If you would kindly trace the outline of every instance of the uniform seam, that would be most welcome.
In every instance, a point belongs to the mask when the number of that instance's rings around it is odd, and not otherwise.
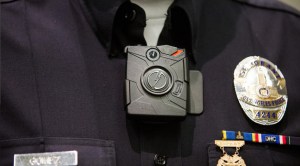
[[[94,18],[92,13],[91,12],[88,8],[86,2],[83,1],[85,0],[77,0],[79,4],[80,8],[83,13],[84,16],[87,22],[91,27],[91,28],[96,35],[99,33],[97,26],[97,24]]]
[[[37,96],[38,104],[39,113],[40,117],[40,133],[43,138],[44,134],[43,117],[42,115],[41,108],[40,94],[40,90],[37,75],[37,69],[36,62],[34,58],[34,56],[32,42],[28,20],[28,14],[27,10],[28,6],[27,2],[24,0],[23,0],[24,4],[24,10],[25,14],[24,15],[25,19],[25,23],[26,33],[28,37],[30,53],[31,57],[31,61],[33,69],[34,76],[34,80],[36,85],[35,87]],[[41,139],[41,144],[43,144],[43,142]],[[44,149],[45,149],[44,145],[43,148]]]
[[[250,32],[251,40],[252,48],[254,53],[257,54],[257,53],[264,54],[264,56],[267,56],[266,50],[265,49],[259,41],[259,39],[258,39],[256,34],[252,26],[252,23],[250,19],[247,14],[247,10],[245,6],[243,4],[242,8],[244,9],[242,13],[242,14],[246,19],[246,21],[248,25],[248,27],[251,33]],[[256,56],[260,56],[262,55],[258,55]]]

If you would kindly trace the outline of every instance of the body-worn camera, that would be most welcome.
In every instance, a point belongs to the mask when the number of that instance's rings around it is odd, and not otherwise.
[[[149,46],[130,46],[126,47],[127,59],[126,95],[127,109],[127,113],[131,116],[143,118],[148,117],[156,119],[171,118],[181,119],[186,116],[187,112],[197,114],[201,113],[203,109],[202,100],[202,76],[200,72],[196,71],[190,72],[188,69],[188,62],[186,57],[185,50],[170,46],[165,45],[163,46],[157,46],[153,47]],[[193,85],[193,90],[191,90],[191,85]]]

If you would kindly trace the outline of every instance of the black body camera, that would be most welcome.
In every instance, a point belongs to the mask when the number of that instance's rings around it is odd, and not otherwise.
[[[149,46],[130,46],[126,47],[127,59],[126,95],[127,111],[128,115],[141,118],[167,119],[182,119],[186,116],[187,112],[197,114],[201,113],[203,109],[202,100],[202,74],[198,71],[189,72],[188,67],[188,62],[184,49],[179,49],[175,47],[165,45],[163,46],[157,46],[153,47]],[[191,85],[193,85],[193,89],[191,92]]]

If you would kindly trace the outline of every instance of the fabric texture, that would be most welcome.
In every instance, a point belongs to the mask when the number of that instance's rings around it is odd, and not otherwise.
[[[85,166],[96,166],[100,165],[111,166],[152,166],[155,154],[167,156],[167,166],[194,166],[215,165],[222,154],[221,150],[214,145],[214,140],[222,138],[221,131],[226,130],[279,134],[300,137],[300,105],[299,67],[300,57],[300,17],[297,11],[277,1],[261,0],[176,0],[169,10],[165,26],[159,40],[159,45],[167,44],[186,49],[190,60],[190,68],[200,70],[204,79],[204,112],[199,116],[188,115],[184,121],[178,123],[162,124],[144,124],[126,119],[124,87],[126,72],[126,57],[123,52],[126,45],[146,44],[142,36],[145,18],[142,8],[124,1],[97,0],[46,0],[42,1],[30,0],[3,0],[1,4],[1,99],[0,122],[0,166],[13,166],[13,154],[73,150],[79,150],[79,164]],[[280,123],[270,126],[258,125],[249,120],[242,110],[235,95],[233,84],[233,72],[237,64],[246,57],[255,55],[262,56],[277,65],[284,75],[286,79],[289,100],[285,116]],[[239,151],[247,165],[300,165],[300,147],[248,143]]]

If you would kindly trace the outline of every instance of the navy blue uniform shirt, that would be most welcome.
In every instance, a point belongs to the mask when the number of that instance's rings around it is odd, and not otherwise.
[[[196,166],[215,165],[222,153],[214,144],[214,139],[221,139],[221,130],[238,130],[252,132],[273,133],[300,137],[300,12],[275,0],[178,0],[171,6],[165,26],[159,40],[159,45],[167,44],[187,49],[188,55],[191,61],[191,68],[200,70],[203,74],[204,82],[204,112],[199,116],[189,116],[181,123],[161,124],[142,124],[126,119],[124,92],[124,85],[126,66],[126,58],[123,53],[124,46],[129,45],[145,44],[142,34],[145,23],[145,15],[142,9],[130,3],[116,0],[42,0],[1,0],[1,100],[0,123],[0,166],[12,166],[13,154],[75,150],[79,151],[79,166],[153,166],[155,154],[164,156],[168,166]],[[280,123],[272,126],[257,125],[247,118],[237,100],[233,85],[233,72],[236,66],[242,59],[254,55],[259,55],[273,62],[280,68],[286,79],[289,99],[286,114]],[[300,165],[300,147],[248,143],[239,151],[248,166],[265,165]]]

